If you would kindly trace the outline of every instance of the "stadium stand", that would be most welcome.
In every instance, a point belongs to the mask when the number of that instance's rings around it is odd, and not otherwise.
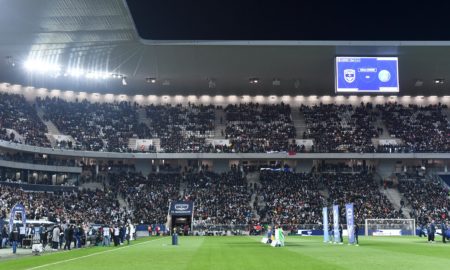
[[[150,120],[149,125],[153,138],[161,138],[161,147],[163,152],[171,153],[178,152],[207,152],[206,147],[205,138],[209,138],[214,136],[215,107],[212,105],[207,106],[190,104],[184,108],[180,105],[175,106],[151,105],[145,107],[147,118]]]
[[[307,131],[303,134],[303,138],[310,138],[315,140],[314,152],[374,152],[374,148],[371,139],[378,136],[378,131],[373,124],[376,118],[376,114],[373,110],[372,104],[362,104],[358,108],[351,105],[338,105],[330,104],[326,105],[322,104],[313,106],[307,106],[301,105],[300,112],[304,114],[307,127]]]
[[[212,225],[248,224],[251,217],[250,203],[251,193],[242,173],[235,170],[225,173],[219,174],[207,172],[196,174],[187,174],[185,178],[187,185],[184,192],[186,200],[195,201],[196,209],[194,216],[197,225]]]
[[[449,193],[447,189],[445,189],[439,181],[433,181],[420,176],[413,176],[404,174],[399,180],[399,191],[401,192],[412,207],[411,217],[416,219],[419,224],[426,224],[431,218],[438,222],[442,219],[448,218],[449,201],[448,197]]]
[[[396,138],[401,138],[403,141],[403,147],[405,152],[446,152],[450,151],[450,126],[447,118],[443,111],[448,106],[439,104],[420,107],[412,104],[408,106],[393,103],[393,104],[378,105],[377,107],[382,113],[382,118],[386,125],[391,135]]]
[[[249,103],[250,104],[229,105],[225,108],[227,125],[225,131],[225,136],[231,140],[232,148],[233,152],[253,153],[257,153],[275,151],[287,151],[289,147],[289,139],[294,139],[296,135],[295,129],[292,123],[290,106],[282,103],[273,105],[264,105]]]
[[[363,224],[365,219],[384,218],[389,218],[394,219],[399,218],[403,218],[403,214],[395,209],[387,197],[380,192],[381,184],[377,184],[370,173],[363,172],[361,173],[351,174],[347,173],[333,174],[322,174],[322,180],[329,192],[329,205],[334,204],[344,205],[347,202],[353,202],[355,210],[355,219],[358,224]]]
[[[141,138],[145,138],[149,136],[149,130],[147,126],[138,123],[136,109],[137,104],[132,104],[128,102],[112,103],[91,103],[85,100],[80,102],[68,102],[64,100],[55,98],[47,98],[43,99],[37,98],[36,102],[38,106],[42,107],[45,113],[44,118],[52,121],[60,131],[67,135],[71,136],[76,140],[76,145],[70,145],[70,142],[67,143],[68,148],[72,148],[76,150],[104,151],[115,152],[128,152],[128,139],[135,135]]]
[[[150,174],[145,177],[139,173],[129,173],[110,174],[111,186],[115,194],[119,195],[128,202],[130,215],[129,218],[138,223],[153,224],[163,224],[166,222],[168,210],[168,206],[170,201],[178,198],[179,194],[179,186],[181,179],[180,174]]]
[[[47,128],[43,122],[39,118],[35,109],[32,105],[27,102],[23,96],[14,94],[0,93],[0,137],[2,140],[46,147],[50,147],[50,143],[45,134],[47,132]],[[16,132],[7,132],[7,129],[12,130]],[[16,137],[16,133],[20,136],[21,137]]]
[[[301,224],[320,224],[322,218],[320,213],[322,206],[326,205],[326,201],[319,191],[323,188],[318,176],[310,174],[283,172],[261,171],[260,179],[261,181],[261,186],[258,191],[259,195],[263,200],[265,205],[259,210],[259,214],[264,222],[272,222],[276,224],[283,224],[291,226]]]

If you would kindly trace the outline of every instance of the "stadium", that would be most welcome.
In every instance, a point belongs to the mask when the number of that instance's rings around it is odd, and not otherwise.
[[[369,7],[357,2],[331,3],[296,1],[271,2],[261,1],[211,1],[63,0],[0,0],[0,165],[0,269],[260,269],[445,269],[450,263],[449,227],[450,163],[450,38],[446,21],[449,5],[380,3]]]

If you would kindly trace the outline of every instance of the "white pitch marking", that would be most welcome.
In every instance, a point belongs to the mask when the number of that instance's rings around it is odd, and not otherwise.
[[[140,243],[123,247],[115,248],[117,249],[112,249],[104,251],[86,255],[74,258],[64,260],[46,264],[30,268],[29,268],[25,270],[30,270],[39,269],[44,267],[51,266],[76,260],[93,256],[101,254],[105,254],[105,253],[117,251],[122,249],[136,246],[146,244],[162,239],[166,239],[168,237],[163,237],[153,240],[147,241]]]

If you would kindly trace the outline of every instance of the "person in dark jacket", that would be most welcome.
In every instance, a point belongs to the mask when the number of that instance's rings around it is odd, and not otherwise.
[[[445,220],[442,220],[441,226],[442,238],[442,242],[445,243],[446,243],[446,232],[448,228]]]
[[[359,227],[357,223],[355,223],[354,226],[354,236],[356,245],[359,246],[359,242],[358,235]]]
[[[5,225],[3,225],[1,233],[1,240],[0,238],[1,244],[0,242],[1,248],[6,248],[6,243],[9,237],[8,236],[7,227],[6,223]]]
[[[10,234],[10,241],[12,246],[13,252],[13,254],[15,254],[17,249],[17,245],[19,240],[19,230],[15,224],[13,227],[13,229]]]
[[[429,225],[428,228],[428,242],[433,243],[434,243],[435,234],[436,230],[434,220],[432,220]]]
[[[340,244],[343,244],[343,227],[341,222],[339,225],[339,238]]]
[[[65,242],[64,250],[66,250],[66,247],[69,251],[71,249],[70,247],[73,240],[73,236],[74,232],[72,225],[68,225],[64,232]]]

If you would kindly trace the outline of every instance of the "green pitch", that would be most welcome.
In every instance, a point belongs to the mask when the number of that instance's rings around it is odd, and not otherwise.
[[[260,237],[180,237],[178,246],[171,246],[171,239],[167,237],[142,239],[133,243],[129,246],[113,247],[104,248],[100,247],[81,249],[68,252],[50,253],[41,256],[25,257],[0,261],[0,269],[53,269],[76,270],[85,269],[126,270],[153,269],[163,270],[168,269],[191,269],[195,270],[210,269],[218,270],[241,269],[245,270],[284,269],[380,269],[384,270],[391,269],[450,269],[450,244],[445,245],[439,242],[429,245],[424,238],[412,237],[360,237],[360,246],[324,244],[321,237],[286,237],[286,247],[275,248],[259,243]]]

